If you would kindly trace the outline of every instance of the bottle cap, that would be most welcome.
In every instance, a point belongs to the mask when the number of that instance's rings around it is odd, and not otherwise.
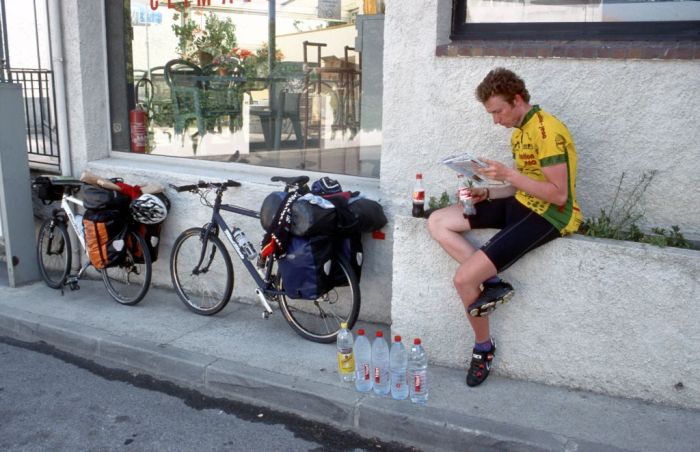
[[[422,173],[417,173],[416,175],[416,179],[422,179]]]
[[[359,330],[358,328],[357,334],[360,335],[365,335],[365,330],[361,328]]]
[[[383,332],[380,330],[376,332],[376,337],[383,337]]]
[[[347,329],[347,323],[345,322],[341,322],[340,326],[341,326],[342,329]]]
[[[421,339],[419,338],[415,338],[414,341],[414,345],[420,345],[421,343]]]
[[[395,335],[394,340],[396,342],[401,342],[402,339],[400,335]]]

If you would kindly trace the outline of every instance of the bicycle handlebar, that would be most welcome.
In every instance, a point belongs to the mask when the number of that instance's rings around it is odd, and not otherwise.
[[[241,186],[241,183],[233,180],[229,180],[225,182],[206,182],[201,180],[196,184],[188,184],[190,185],[177,186],[170,184],[171,188],[172,188],[178,192],[189,191],[195,191],[200,188],[208,188],[215,187],[220,188],[237,187]]]

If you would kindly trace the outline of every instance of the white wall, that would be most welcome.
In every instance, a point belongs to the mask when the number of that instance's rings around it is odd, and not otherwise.
[[[403,214],[410,211],[410,192],[414,173],[422,170],[428,194],[438,196],[445,188],[450,192],[455,184],[455,174],[435,162],[442,156],[457,149],[510,162],[509,130],[493,125],[489,116],[475,99],[474,90],[489,70],[499,66],[510,68],[523,77],[535,103],[563,120],[570,129],[578,149],[579,164],[577,192],[584,215],[598,215],[599,209],[609,205],[621,174],[626,171],[628,182],[637,181],[643,172],[654,169],[660,171],[642,201],[649,226],[669,227],[676,224],[689,236],[700,236],[700,209],[696,208],[700,194],[700,131],[697,105],[700,101],[700,60],[604,60],[561,58],[435,57],[436,43],[447,42],[451,2],[447,0],[429,0],[418,2],[388,0],[385,26],[384,81],[384,145],[381,162],[383,187],[387,198],[400,200],[397,207]]]

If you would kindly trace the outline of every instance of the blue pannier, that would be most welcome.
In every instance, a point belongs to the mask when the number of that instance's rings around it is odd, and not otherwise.
[[[282,282],[286,295],[291,298],[308,299],[316,299],[332,288],[334,283],[331,271],[333,256],[333,242],[326,236],[302,237],[292,236],[289,241],[286,254],[278,261]]]

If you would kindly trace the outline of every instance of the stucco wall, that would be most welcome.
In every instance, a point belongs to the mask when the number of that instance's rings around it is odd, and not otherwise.
[[[644,171],[656,169],[658,174],[644,196],[642,206],[648,226],[667,227],[677,225],[690,237],[700,237],[700,209],[687,207],[697,206],[700,189],[700,131],[696,104],[700,103],[700,65],[699,61],[661,60],[619,60],[511,58],[497,57],[435,57],[436,44],[447,42],[451,0],[430,0],[415,2],[388,0],[385,23],[384,76],[384,144],[381,163],[382,186],[386,197],[397,201],[401,214],[410,212],[410,193],[414,174],[422,170],[428,195],[439,196],[443,190],[454,191],[455,173],[436,163],[442,155],[462,150],[507,162],[511,162],[509,143],[510,131],[494,124],[474,96],[474,89],[490,69],[500,66],[509,67],[524,78],[535,103],[558,117],[568,125],[578,148],[579,166],[577,187],[579,201],[585,215],[598,215],[600,208],[609,206],[621,174],[626,172],[626,184],[636,182]]]
[[[551,242],[533,251],[503,273],[503,277],[513,284],[516,293],[511,302],[498,308],[490,317],[491,331],[499,347],[493,373],[515,378],[700,409],[700,348],[700,323],[700,307],[696,302],[699,293],[700,251],[664,248],[636,243],[589,238],[576,235]],[[474,337],[451,279],[458,265],[429,237],[424,220],[396,215],[394,237],[392,331],[405,337],[422,337],[431,363],[467,369]],[[477,246],[487,240],[495,231],[483,230],[468,234],[468,238]]]

